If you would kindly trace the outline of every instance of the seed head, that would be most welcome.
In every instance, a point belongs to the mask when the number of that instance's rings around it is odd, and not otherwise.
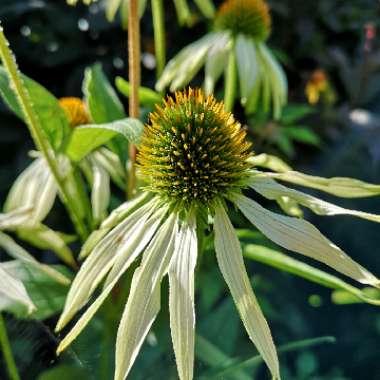
[[[245,140],[246,133],[241,128],[240,123],[236,122],[232,114],[225,111],[223,102],[217,102],[213,96],[206,97],[201,90],[189,90],[181,92],[176,92],[173,98],[169,96],[162,107],[157,106],[155,112],[151,114],[141,139],[137,161],[140,173],[148,184],[148,189],[171,199],[188,203],[197,202],[208,205],[215,197],[225,195],[230,191],[242,187],[249,164],[245,161],[250,155],[250,143]]]
[[[271,28],[271,19],[268,4],[263,0],[226,0],[221,6],[218,11],[215,20],[215,30],[227,30],[232,31],[233,34],[243,34],[251,37],[258,41],[265,41],[269,36]]]
[[[89,117],[85,103],[79,98],[73,97],[66,97],[59,99],[59,104],[64,110],[68,118],[71,127],[75,127],[79,125],[87,124],[90,122]]]

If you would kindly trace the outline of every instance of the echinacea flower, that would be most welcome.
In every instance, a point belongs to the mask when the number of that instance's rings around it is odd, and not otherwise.
[[[215,14],[213,31],[184,48],[173,58],[169,61],[161,77],[156,84],[156,89],[161,91],[170,85],[170,90],[174,91],[186,86],[204,65],[205,69],[205,76],[204,87],[207,94],[212,93],[216,83],[223,72],[227,73],[232,70],[232,76],[236,76],[235,81],[239,80],[241,102],[248,113],[254,112],[261,106],[264,111],[268,112],[272,104],[274,114],[276,118],[280,115],[281,107],[286,103],[287,95],[287,81],[284,71],[265,43],[271,32],[271,19],[267,3],[263,0],[226,0]]]
[[[279,184],[274,179],[293,182],[341,194],[347,190],[346,196],[362,196],[380,194],[380,186],[343,178],[330,180],[305,176],[295,172],[271,173],[259,171],[254,165],[264,165],[252,155],[244,131],[231,113],[225,112],[223,104],[197,90],[190,89],[167,98],[163,107],[157,107],[146,126],[139,146],[138,167],[141,178],[146,184],[140,197],[125,203],[113,211],[86,243],[80,257],[87,257],[73,282],[56,329],[61,331],[79,310],[88,302],[98,286],[104,281],[102,291],[58,346],[57,352],[64,350],[79,334],[94,315],[119,280],[137,258],[142,255],[140,265],[134,272],[129,296],[121,319],[117,335],[115,380],[122,380],[126,378],[160,308],[160,285],[164,276],[168,275],[170,288],[169,295],[170,327],[179,376],[180,380],[191,380],[193,376],[195,317],[194,273],[198,251],[198,234],[204,234],[199,220],[209,220],[214,226],[216,256],[220,269],[229,288],[247,333],[268,366],[274,379],[280,379],[278,358],[268,325],[252,289],[244,264],[240,244],[228,214],[228,204],[232,203],[266,236],[282,247],[315,259],[362,283],[376,286],[380,284],[377,278],[350,258],[305,220],[278,214],[268,210],[244,194],[250,187],[271,200],[287,197],[321,215],[349,214],[377,222],[380,216],[344,209]]]

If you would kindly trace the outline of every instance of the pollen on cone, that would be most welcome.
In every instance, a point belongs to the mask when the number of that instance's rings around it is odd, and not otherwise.
[[[167,97],[163,107],[157,107],[155,112],[151,114],[142,136],[137,159],[140,174],[147,183],[150,190],[164,195],[170,198],[188,202],[197,201],[208,203],[216,196],[225,194],[232,189],[239,187],[249,165],[246,160],[250,155],[250,143],[245,140],[246,133],[235,120],[231,113],[225,111],[223,102],[219,102],[212,96],[206,97],[200,89],[190,89],[182,92],[176,92],[174,97]]]
[[[235,34],[243,34],[251,37],[257,40],[262,41],[266,40],[270,34],[271,26],[271,18],[268,5],[264,0],[226,0],[220,7],[216,16],[214,25],[216,30],[228,30]]]

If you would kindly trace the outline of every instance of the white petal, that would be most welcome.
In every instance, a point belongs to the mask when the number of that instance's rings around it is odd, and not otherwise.
[[[142,194],[142,195],[124,203],[112,211],[108,217],[102,222],[98,230],[93,231],[88,238],[82,247],[81,251],[79,255],[79,259],[82,260],[88,256],[89,254],[95,247],[111,229],[124,220],[129,215],[134,211],[147,202],[149,198],[146,192]]]
[[[173,58],[169,61],[161,77],[157,83],[156,86],[157,91],[162,91],[171,83],[170,90],[173,91],[186,85],[199,70],[203,64],[210,48],[218,38],[219,34],[213,33],[209,33],[197,41],[189,45],[183,49]]]
[[[257,348],[270,370],[275,379],[280,379],[279,368],[279,364],[275,346],[266,320],[261,310],[253,291],[245,268],[240,245],[233,227],[223,206],[218,206],[215,211],[214,225],[215,235],[215,247],[218,263],[224,278],[230,290],[244,325],[250,338]]]
[[[258,63],[256,57],[256,52],[255,43],[250,39],[240,34],[236,39],[236,46],[235,44],[237,63],[239,76],[240,86],[240,91],[242,100],[242,104],[245,104],[254,87],[258,74],[259,76]]]
[[[106,213],[109,204],[110,196],[110,179],[109,175],[105,169],[101,166],[93,162],[92,165],[93,177],[93,181],[91,193],[91,199],[93,214],[95,221],[99,221],[103,219]]]
[[[170,264],[169,273],[169,299],[170,321],[171,333],[178,371],[180,380],[193,380],[194,351],[195,319],[194,296],[194,273],[197,257],[197,242],[195,217],[191,216],[182,226],[176,243],[174,255]]]
[[[146,222],[147,229],[130,241],[129,249],[124,252],[123,251],[122,260],[118,260],[107,278],[106,282],[101,293],[97,298],[85,312],[71,330],[60,343],[57,349],[58,354],[64,350],[72,343],[86,326],[110,293],[117,282],[126,271],[134,260],[141,252],[149,242],[157,228],[162,218],[163,213],[159,213],[154,215],[153,215],[151,219]],[[117,271],[115,269],[117,263]]]
[[[31,207],[27,208],[23,207],[23,208],[16,209],[3,214],[4,213],[0,213],[0,229],[4,230],[5,229],[13,229],[27,222],[31,218],[33,210]]]
[[[64,309],[56,327],[57,331],[61,330],[70,320],[73,316],[88,300],[99,284],[107,274],[117,259],[120,247],[124,247],[122,253],[127,249],[128,244],[133,245],[140,240],[145,230],[145,225],[148,219],[151,215],[152,209],[155,205],[155,200],[153,200],[137,210],[105,236],[96,246],[93,251],[88,257],[77,274],[68,293]]]
[[[287,171],[282,173],[268,173],[266,174],[272,178],[302,186],[316,189],[343,198],[355,198],[375,196],[380,194],[380,185],[367,183],[356,179],[341,177],[326,178],[308,175],[294,171]]]
[[[210,49],[207,56],[205,67],[205,92],[207,95],[211,94],[214,90],[215,84],[223,72],[227,64],[228,60],[228,56],[232,45],[232,41],[229,33],[221,33],[219,39],[215,43]]]
[[[64,285],[70,285],[70,279],[49,265],[43,264],[39,262],[30,254],[22,247],[18,244],[9,236],[1,232],[0,233],[0,247],[6,251],[8,255],[22,262],[31,264],[45,273],[58,282]]]
[[[141,264],[134,274],[132,281],[130,294],[118,329],[116,347],[116,357],[115,380],[124,380],[128,374],[136,358],[142,344],[160,308],[160,286],[162,278],[167,272],[170,260],[174,250],[174,244],[177,233],[177,215],[172,214],[156,234],[144,254]]]
[[[312,196],[293,189],[290,189],[277,183],[272,179],[261,176],[253,176],[250,182],[250,187],[265,197],[272,200],[276,200],[280,197],[288,197],[300,204],[308,208],[318,215],[325,215],[329,216],[336,215],[350,215],[380,223],[380,216],[378,215],[343,208],[328,202],[324,201]]]
[[[18,279],[10,275],[0,264],[0,297],[5,299],[5,303],[14,302],[20,303],[26,307],[29,313],[35,309],[35,306],[32,301],[28,295],[24,286],[22,282]]]
[[[250,221],[254,225],[266,236],[277,244],[285,248],[312,258],[324,263],[334,269],[364,284],[379,286],[380,282],[376,277],[349,257],[338,247],[321,234],[318,229],[308,222],[304,220],[281,215],[272,212],[264,208],[254,201],[244,196],[238,196],[233,200],[239,208]]]
[[[33,215],[30,221],[38,222],[43,220],[50,211],[53,206],[57,193],[57,187],[56,183],[44,158],[37,158],[29,167],[22,172],[13,185],[8,195],[4,208],[5,211],[9,211],[24,207],[33,207]]]
[[[91,153],[92,157],[96,163],[104,168],[110,176],[113,182],[122,189],[125,189],[125,183],[126,173],[124,168],[117,154],[106,148],[102,147]]]
[[[287,165],[284,161],[277,157],[273,155],[269,155],[264,153],[262,154],[256,155],[249,158],[246,160],[254,166],[257,166],[272,170],[272,171],[279,172],[283,172],[292,171],[291,167]]]

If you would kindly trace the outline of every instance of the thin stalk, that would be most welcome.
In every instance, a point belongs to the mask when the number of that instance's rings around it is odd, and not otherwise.
[[[129,3],[128,26],[128,53],[129,75],[129,80],[131,87],[131,92],[129,100],[129,116],[135,118],[139,118],[139,99],[138,92],[140,85],[140,29],[138,13],[138,0],[130,0]],[[130,199],[136,193],[136,175],[135,166],[137,150],[135,145],[129,143],[129,152],[128,185],[128,195]]]
[[[225,93],[224,98],[225,110],[229,112],[232,111],[236,95],[237,77],[237,67],[236,60],[233,48],[229,55],[229,58],[225,74]]]
[[[20,376],[17,369],[14,358],[12,353],[8,336],[6,329],[5,322],[1,313],[0,314],[0,347],[3,354],[4,360],[6,364],[6,367],[10,380],[21,380]]]
[[[60,191],[61,198],[78,233],[84,241],[87,236],[87,230],[81,219],[78,215],[70,199],[70,195],[65,186],[64,179],[61,178],[55,155],[49,143],[44,135],[36,114],[29,99],[29,95],[24,85],[21,77],[19,73],[16,61],[9,48],[9,44],[3,32],[3,29],[0,25],[0,57],[6,69],[20,105],[25,117],[27,125],[30,131],[32,137],[37,148],[43,155],[48,165],[51,172],[55,179]]]
[[[151,4],[152,8],[153,22],[154,33],[155,51],[157,67],[156,68],[156,73],[157,79],[160,78],[165,66],[166,60],[166,51],[165,28],[164,9],[162,0],[152,0]]]

